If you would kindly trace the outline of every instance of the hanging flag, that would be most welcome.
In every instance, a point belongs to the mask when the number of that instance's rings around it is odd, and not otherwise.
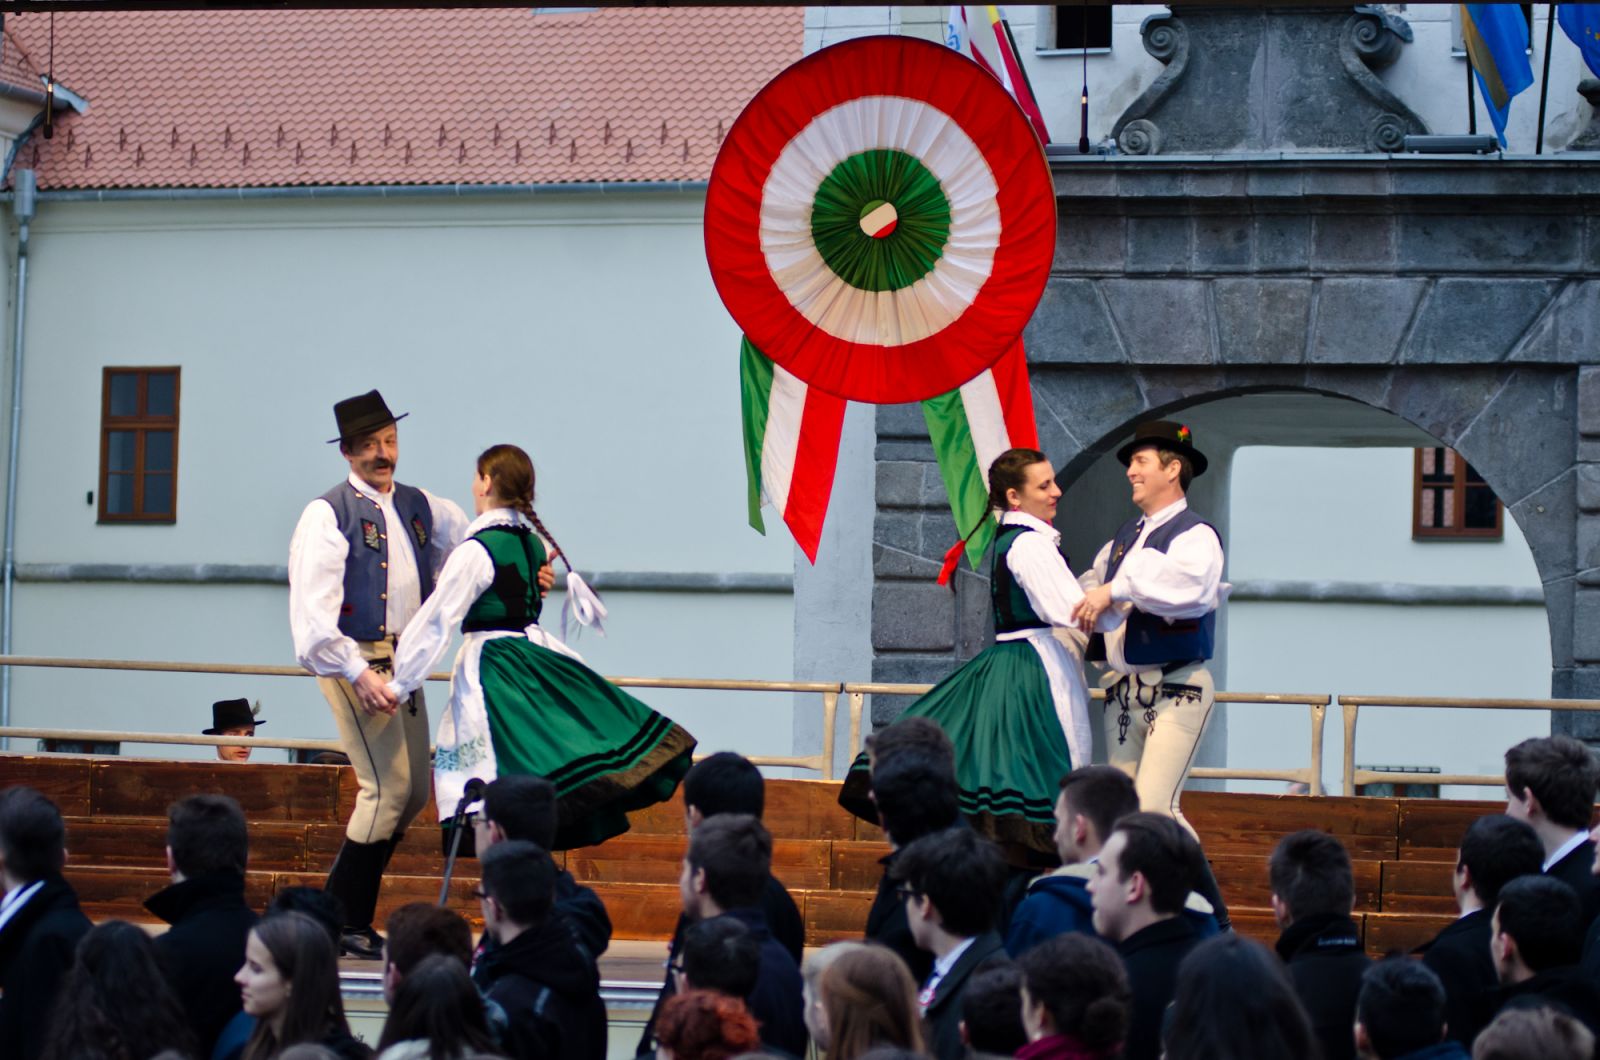
[[[766,533],[760,510],[764,502],[771,503],[787,524],[798,545],[814,564],[835,474],[845,405],[843,400],[810,387],[764,355],[746,338],[741,342],[740,371],[749,522],[757,532]]]
[[[1506,147],[1505,130],[1511,99],[1533,83],[1533,75],[1527,53],[1529,46],[1528,26],[1520,4],[1460,4],[1460,19],[1464,44],[1501,147]]]
[[[1600,76],[1600,4],[1559,4],[1557,8],[1558,22],[1568,37],[1578,46],[1588,67],[1596,76]]]
[[[1043,144],[1051,143],[1043,117],[1032,91],[1002,8],[992,5],[984,5],[979,17],[990,23],[993,35],[992,40],[985,41],[983,35],[973,36],[970,31],[968,7],[963,5],[950,5],[944,37],[947,46],[971,59],[1003,85],[1027,117],[1030,125]]]
[[[1038,448],[1038,438],[1022,340],[1018,341],[995,365],[956,390],[922,402],[923,411],[959,534],[967,535],[948,552],[938,580],[941,585],[949,581],[964,546],[970,565],[977,568],[996,531],[989,501],[988,470],[996,458],[1010,448]]]

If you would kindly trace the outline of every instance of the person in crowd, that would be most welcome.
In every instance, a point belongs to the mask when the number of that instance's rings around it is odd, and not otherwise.
[[[884,870],[865,925],[865,939],[887,946],[904,960],[917,982],[924,981],[932,970],[932,956],[917,945],[908,921],[906,905],[898,889],[895,864],[903,848],[921,837],[962,824],[954,772],[942,754],[930,754],[908,749],[889,758],[882,750],[872,772],[871,791],[892,852],[880,861]],[[908,719],[891,725],[890,730],[920,722],[917,728],[938,727],[925,719]]]
[[[1280,961],[1260,943],[1231,933],[1224,933],[1198,944],[1180,965],[1177,991],[1163,1033],[1166,1060],[1250,1060],[1315,1057],[1319,1051],[1309,1020]]]
[[[346,920],[338,898],[320,888],[311,886],[293,886],[279,889],[268,906],[265,915],[294,912],[306,915],[323,928],[337,951],[340,946]],[[222,1028],[211,1054],[213,1060],[239,1060],[256,1027],[257,1019],[242,1009]]]
[[[1353,872],[1347,850],[1337,839],[1321,831],[1303,830],[1280,839],[1269,860],[1270,904],[1281,932],[1275,947],[1288,972],[1322,1047],[1323,1060],[1350,1060],[1355,1052],[1350,1030],[1362,979],[1370,963],[1362,945],[1360,933],[1351,917],[1355,899]]]
[[[760,820],[765,808],[765,784],[759,770],[747,758],[732,752],[718,752],[694,764],[683,780],[686,832],[691,835],[702,822],[719,814],[746,814]],[[771,934],[798,964],[802,958],[804,929],[798,909],[784,885],[769,872],[759,903]],[[666,979],[640,1041],[641,1056],[648,1051],[653,1041],[653,1026],[661,1007],[677,988],[670,973]],[[686,914],[680,914],[668,950],[668,965],[679,962],[683,935],[690,922]]]
[[[1584,932],[1600,915],[1600,881],[1592,873],[1597,847],[1588,834],[1600,781],[1600,763],[1584,744],[1566,735],[1526,739],[1506,751],[1507,815],[1529,824],[1538,835],[1545,850],[1543,872],[1569,885],[1580,898]]]
[[[486,932],[494,935],[497,944],[479,960],[472,977],[487,998],[503,1008],[509,1021],[505,1046],[511,1056],[536,1060],[602,1060],[606,1056],[607,1036],[606,1010],[599,996],[599,976],[596,964],[581,947],[566,924],[553,916],[556,868],[549,853],[527,841],[507,840],[493,846],[481,856],[480,898]]]
[[[1438,977],[1422,963],[1393,957],[1370,966],[1364,974],[1357,1004],[1354,1042],[1357,1056],[1363,1060],[1465,1060],[1469,1056],[1461,1043],[1446,1036],[1446,994]]]
[[[760,902],[770,873],[772,839],[763,824],[748,814],[719,814],[703,821],[690,837],[679,880],[682,909],[692,923],[729,915],[743,923],[760,944],[760,964],[754,988],[746,999],[751,1013],[760,1025],[762,1041],[795,1056],[804,1052],[806,1039],[799,968],[786,949],[770,934]]]
[[[95,926],[81,939],[50,1018],[43,1060],[144,1060],[164,1048],[173,1048],[187,1056],[195,1054],[195,1042],[181,1005],[161,972],[151,940],[141,928],[116,919]]]
[[[385,1001],[393,1008],[399,987],[419,964],[431,957],[442,956],[456,959],[464,972],[471,966],[472,948],[471,927],[461,915],[449,909],[425,902],[413,902],[399,907],[390,914],[386,923],[383,987]]]
[[[821,999],[820,984],[821,977],[834,961],[846,953],[867,949],[871,944],[848,940],[833,943],[807,954],[801,965],[803,989],[803,1017],[808,1032],[818,1050],[825,1053],[830,1047],[826,1015]],[[909,992],[914,998],[915,990],[914,985]]]
[[[1057,823],[1054,838],[1063,866],[1032,881],[1007,927],[1006,950],[1015,958],[1043,940],[1068,932],[1094,933],[1091,901],[1087,888],[1094,862],[1117,820],[1140,810],[1135,785],[1126,772],[1113,766],[1079,766],[1061,780],[1055,811]],[[1193,891],[1186,899],[1184,913],[1193,923],[1200,939],[1216,934],[1218,927],[1209,902]]]
[[[290,912],[265,915],[252,929],[247,938],[245,958],[234,979],[240,988],[243,1010],[257,1021],[243,1054],[244,1060],[271,1060],[287,1047],[300,1043],[321,1043],[344,1060],[368,1060],[372,1051],[349,1032],[339,987],[337,953],[324,925],[303,914]]]
[[[5,891],[0,903],[0,1042],[8,1059],[31,1060],[42,1052],[45,1024],[64,976],[71,966],[76,946],[92,927],[78,904],[76,893],[61,875],[66,859],[64,822],[57,805],[33,788],[19,786],[0,791],[0,881]]]
[[[869,944],[839,952],[821,974],[818,984],[820,1003],[818,1048],[825,1042],[828,1060],[858,1060],[876,1047],[891,1046],[923,1054],[927,1041],[915,984],[903,961],[885,947]]]
[[[1002,1057],[1011,1057],[1029,1041],[1021,1010],[1022,974],[1016,965],[1004,958],[992,958],[976,970],[962,995],[959,1031],[965,1049],[964,1060],[995,1060]]]
[[[1084,593],[1060,549],[1061,535],[1054,525],[1060,493],[1050,461],[1038,450],[1017,447],[1001,453],[988,467],[989,507],[965,533],[993,527],[994,539],[990,587],[996,641],[905,708],[907,715],[935,719],[963,752],[954,762],[962,813],[973,829],[1004,846],[1017,864],[1054,864],[1051,817],[1058,780],[1076,765],[1088,764],[1093,753],[1089,701],[1081,660],[1070,644],[1082,639],[1075,628]],[[858,776],[870,768],[862,755],[850,767]],[[946,560],[952,571],[960,544]]]
[[[870,781],[879,764],[890,761],[903,750],[927,755],[946,764],[953,777],[955,770],[954,746],[949,736],[938,722],[931,718],[914,714],[902,714],[891,723],[866,735],[863,752],[846,776],[841,786],[838,802],[847,811],[869,823],[878,823],[878,813]]]
[[[1492,917],[1491,950],[1501,984],[1500,1009],[1556,1004],[1581,1021],[1592,1032],[1600,1035],[1600,987],[1581,970],[1582,906],[1576,894],[1563,881],[1547,875],[1521,877],[1503,886]]]
[[[1445,993],[1445,1020],[1449,1038],[1468,1046],[1486,1017],[1499,981],[1489,947],[1492,911],[1504,886],[1515,878],[1540,872],[1544,857],[1543,845],[1529,824],[1498,813],[1476,819],[1463,836],[1451,882],[1460,916],[1421,949],[1423,963],[1438,976]]]
[[[1021,1060],[1108,1060],[1121,1054],[1128,1032],[1132,997],[1128,978],[1119,955],[1104,942],[1080,933],[1068,933],[1045,941],[1027,951],[1019,961],[1022,979],[1021,1012],[1028,1043],[1014,1054]]]
[[[1595,1053],[1596,1036],[1581,1022],[1569,1014],[1554,1007],[1537,1007],[1502,1011],[1474,1041],[1472,1060],[1591,1060]]]
[[[758,1050],[762,1043],[755,1020],[747,1008],[735,998],[713,992],[692,990],[674,996],[663,1006],[658,1026],[658,1057],[662,1060],[726,1060]]]
[[[409,969],[390,999],[389,1014],[378,1044],[378,1060],[465,1060],[469,1057],[501,1056],[486,1020],[484,1004],[458,955],[435,954],[426,957]]]
[[[695,740],[688,732],[588,667],[576,652],[537,625],[543,604],[538,574],[560,550],[534,509],[535,475],[528,453],[514,445],[499,443],[478,454],[472,488],[477,515],[439,573],[436,591],[420,606],[395,650],[393,678],[385,685],[388,695],[400,701],[419,690],[460,629],[463,638],[452,673],[450,701],[435,738],[434,795],[445,812],[459,804],[469,779],[507,775],[536,775],[551,781],[558,795],[558,826],[551,849],[566,850],[602,842],[629,829],[628,812],[669,800],[691,765]],[[592,593],[568,566],[567,597]]]
[[[1194,837],[1173,819],[1164,815],[1142,812],[1123,818],[1114,826],[1100,854],[1088,886],[1092,897],[1094,927],[1099,935],[1116,946],[1126,968],[1132,1000],[1125,1053],[1129,1060],[1156,1060],[1161,1055],[1160,1021],[1177,988],[1178,966],[1199,941],[1194,926],[1181,913],[1199,874],[1197,864],[1204,858]]]
[[[245,902],[245,875],[248,853],[248,831],[243,811],[235,800],[219,794],[187,796],[169,806],[166,858],[172,884],[148,898],[144,907],[171,927],[153,941],[164,976],[183,1005],[196,1045],[208,1057],[224,1027],[240,1012],[240,994],[231,977],[243,962],[247,935],[258,918]]]
[[[490,782],[486,787],[480,810],[474,817],[474,850],[480,854],[499,842],[509,839],[528,841],[545,850],[551,850],[556,839],[558,811],[556,789],[547,779],[531,775],[508,775]],[[579,884],[569,870],[560,867],[557,872],[554,909],[566,920],[584,949],[597,961],[608,948],[612,933],[612,925],[603,902],[591,888]],[[486,934],[482,942],[492,941]]]
[[[265,723],[265,719],[259,717],[259,706],[253,708],[248,700],[240,698],[213,702],[212,707],[212,726],[201,731],[206,735],[253,737],[258,726]],[[248,762],[253,748],[246,744],[232,745],[217,745],[216,750],[217,757],[220,761],[239,763]]]
[[[1006,876],[1005,862],[996,846],[967,827],[957,826],[922,837],[902,848],[893,865],[906,907],[910,930],[918,946],[933,956],[933,969],[922,985],[919,998],[928,1028],[930,1051],[941,1060],[959,1060],[965,1050],[960,1036],[961,996],[976,968],[1005,949],[994,928]]]
[[[761,965],[761,942],[744,922],[734,917],[723,916],[693,922],[684,934],[678,960],[672,972],[676,990],[709,990],[744,1000],[754,992]]]

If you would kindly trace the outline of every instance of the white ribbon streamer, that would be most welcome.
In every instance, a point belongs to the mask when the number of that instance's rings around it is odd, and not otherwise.
[[[569,569],[562,613],[562,640],[569,639],[569,622],[574,619],[580,627],[593,627],[600,635],[604,635],[603,620],[607,617],[608,611],[598,595],[581,577],[578,573]]]

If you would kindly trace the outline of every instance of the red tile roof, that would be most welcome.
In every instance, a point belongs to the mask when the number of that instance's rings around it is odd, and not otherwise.
[[[8,24],[0,38],[0,84],[34,93],[43,93],[39,68],[17,38]]]
[[[53,141],[35,135],[18,162],[35,166],[40,189],[390,184],[503,184],[620,181],[698,181],[706,179],[722,135],[757,89],[801,55],[803,8],[609,8],[589,11],[444,10],[56,12],[54,64],[58,81],[89,101],[88,113],[62,115]],[[36,63],[47,47],[49,15],[34,13],[7,17],[4,28]]]

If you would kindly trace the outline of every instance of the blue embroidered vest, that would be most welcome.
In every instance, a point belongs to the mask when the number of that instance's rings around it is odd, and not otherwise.
[[[348,542],[343,599],[337,626],[343,634],[359,641],[375,641],[396,632],[386,629],[387,564],[389,553],[389,528],[379,502],[356,491],[347,478],[321,497],[332,506],[340,533]],[[424,600],[432,593],[435,573],[430,566],[428,547],[434,532],[431,508],[425,494],[417,488],[394,483],[394,506],[404,523],[399,535],[414,552],[420,585],[420,598]]]
[[[1190,619],[1169,619],[1144,612],[1135,607],[1126,620],[1123,651],[1125,660],[1131,665],[1142,666],[1210,659],[1213,655],[1215,638],[1215,611]],[[1142,547],[1164,553],[1179,534],[1198,526],[1206,526],[1216,533],[1216,528],[1186,508],[1150,533]],[[1124,524],[1113,539],[1104,582],[1109,584],[1137,540],[1141,517],[1135,517]],[[1102,654],[1089,656],[1104,659],[1102,643],[1099,647]]]
[[[1032,527],[1015,524],[1004,524],[997,530],[991,576],[991,586],[995,631],[996,635],[1031,629],[1049,629],[1049,624],[1041,619],[1034,610],[1024,589],[1017,582],[1006,560],[1008,552],[1023,533],[1037,532]]]

